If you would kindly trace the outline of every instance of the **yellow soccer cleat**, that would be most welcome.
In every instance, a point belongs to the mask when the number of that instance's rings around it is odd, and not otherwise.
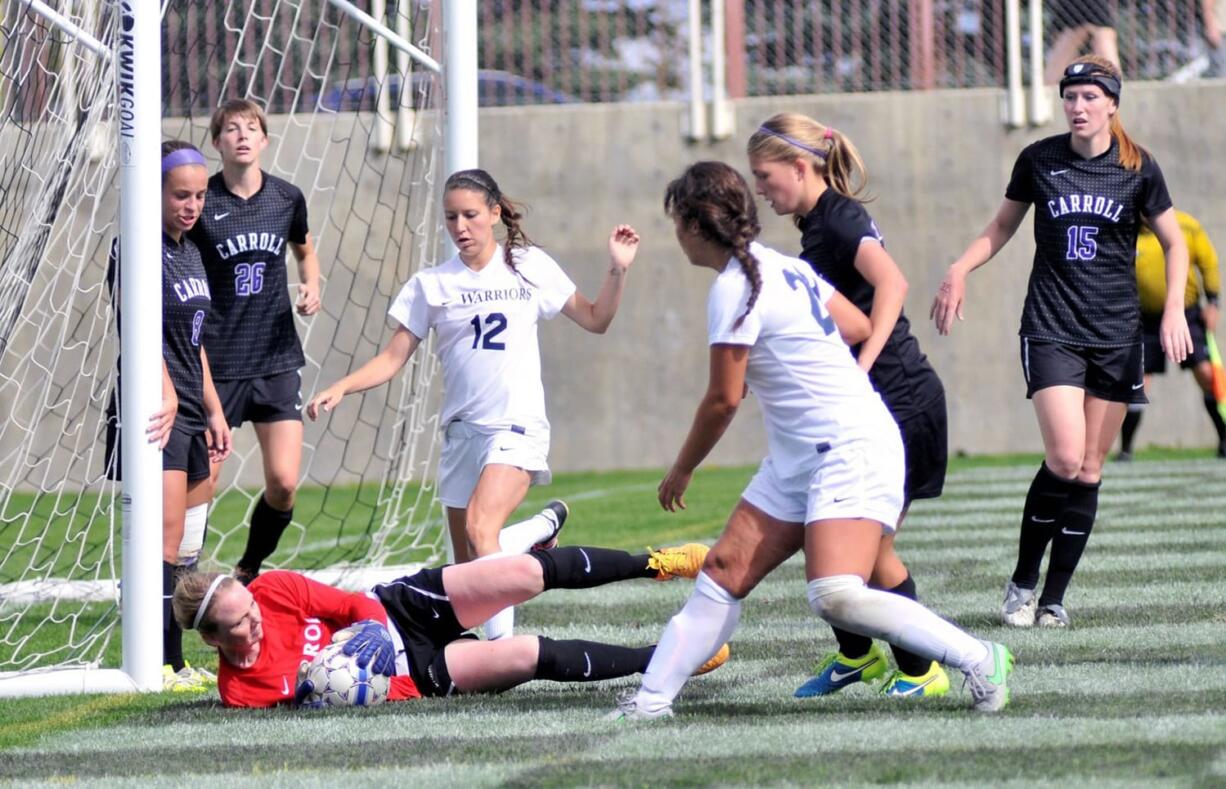
[[[176,673],[169,664],[164,664],[163,669],[163,688],[164,692],[187,693],[198,693],[208,690],[208,686],[204,678],[199,675],[195,670],[186,665]]]
[[[950,690],[950,684],[947,674],[937,662],[933,661],[927,671],[920,675],[908,675],[899,670],[892,672],[883,684],[880,692],[886,696],[900,698],[926,698],[943,696]]]
[[[717,653],[694,672],[693,676],[699,676],[713,671],[726,663],[730,655],[730,645],[726,643],[716,652]]]
[[[710,549],[704,544],[690,543],[685,545],[655,550],[648,548],[649,554],[648,568],[657,571],[657,581],[668,581],[677,577],[696,578]]]

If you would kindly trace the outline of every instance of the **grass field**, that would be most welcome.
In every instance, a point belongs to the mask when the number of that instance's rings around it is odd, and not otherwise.
[[[600,720],[629,680],[592,686],[533,683],[500,696],[416,701],[363,710],[233,712],[220,708],[215,697],[105,696],[0,701],[0,783],[182,784],[188,781],[298,785],[425,783],[455,785],[912,783],[1221,786],[1226,777],[1226,463],[1181,452],[1109,468],[1095,533],[1066,601],[1075,626],[1064,632],[1006,630],[995,623],[1003,583],[1012,566],[1020,507],[1037,460],[955,461],[943,499],[918,504],[898,542],[927,604],[977,633],[1009,644],[1018,656],[1013,704],[999,716],[972,715],[959,682],[947,699],[898,704],[861,685],[827,699],[799,701],[790,696],[817,657],[834,642],[806,607],[800,562],[788,562],[748,599],[727,666],[688,685],[673,720],[628,726]],[[553,487],[534,492],[524,509],[534,509],[554,494],[570,500],[573,514],[563,541],[630,548],[714,537],[751,470],[700,471],[684,514],[666,515],[654,504],[655,472],[561,476]],[[520,608],[519,631],[647,644],[690,592],[688,581],[662,585],[643,580],[586,592],[553,592]],[[190,660],[209,661],[189,633]]]

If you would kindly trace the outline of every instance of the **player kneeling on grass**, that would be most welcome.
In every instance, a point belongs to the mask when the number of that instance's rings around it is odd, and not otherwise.
[[[388,700],[504,690],[534,679],[580,682],[617,678],[644,671],[656,647],[627,647],[580,640],[555,640],[531,635],[483,642],[467,631],[506,606],[520,604],[551,588],[582,589],[635,578],[696,577],[707,550],[705,546],[693,544],[641,554],[591,547],[561,547],[424,570],[361,593],[348,593],[285,570],[264,573],[245,587],[231,577],[213,573],[197,574],[182,579],[173,599],[175,617],[184,629],[197,629],[205,642],[219,651],[219,691],[223,704],[234,707],[267,707],[294,701],[300,664],[311,659],[341,630],[362,623],[344,651],[358,654],[358,666],[384,672],[395,666]],[[711,670],[727,659],[726,648],[702,669]],[[297,695],[303,699],[315,689],[298,687]]]

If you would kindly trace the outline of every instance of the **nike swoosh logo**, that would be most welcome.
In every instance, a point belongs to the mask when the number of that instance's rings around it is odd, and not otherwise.
[[[1049,173],[1052,176],[1060,175],[1069,171],[1068,169],[1062,169],[1060,170],[1054,170]]]
[[[433,615],[433,618],[437,619],[441,618],[439,614],[436,610],[432,608],[431,610]]]
[[[289,695],[289,689],[287,677],[284,674],[282,678],[283,686],[282,691],[282,695],[287,696]]]
[[[840,682],[846,679],[857,676],[876,663],[878,659],[874,658],[873,660],[860,667],[854,669],[846,673],[841,673],[836,669],[832,670],[831,675],[831,680],[835,682]]]
[[[585,564],[584,573],[586,574],[590,573],[591,569],[590,559],[586,553],[582,548],[579,548],[580,553],[584,556]]]
[[[231,211],[218,214],[214,214],[214,220],[219,221],[230,215]]]
[[[1075,536],[1083,536],[1088,532],[1080,531],[1071,531],[1065,527],[1061,530],[1063,534]]]
[[[498,447],[498,451],[509,451],[514,448],[508,447],[500,447],[502,446]]]
[[[1143,381],[1142,383],[1134,385],[1130,389],[1135,390],[1141,389],[1144,385]]]
[[[1032,522],[1037,523],[1041,523],[1045,524],[1054,522],[1055,518],[1044,519],[1036,516],[1031,517]]]
[[[833,503],[841,503],[851,498],[850,496],[846,496],[839,498],[835,498],[833,499]]]
[[[921,692],[926,687],[935,681],[936,677],[931,677],[922,683],[904,691],[895,694],[893,695],[904,697],[914,695]]]
[[[590,677],[592,668],[589,654],[585,650],[584,654],[585,658],[585,670],[583,676],[586,678]]]

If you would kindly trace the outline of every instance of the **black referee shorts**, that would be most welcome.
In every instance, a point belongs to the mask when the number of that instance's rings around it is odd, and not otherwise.
[[[1106,401],[1139,404],[1148,403],[1144,390],[1144,348],[1141,342],[1118,348],[1097,348],[1044,341],[1023,337],[1021,341],[1021,361],[1027,385],[1027,399],[1043,388],[1063,385],[1081,388],[1088,394]]]
[[[293,420],[302,421],[301,376],[300,371],[294,370],[265,377],[219,381],[214,382],[228,425],[233,429],[240,427],[244,422],[267,423]]]
[[[1144,373],[1149,374],[1161,374],[1166,372],[1167,359],[1160,342],[1160,331],[1161,315],[1152,315],[1142,314],[1142,330],[1145,358]],[[1185,310],[1185,314],[1193,345],[1192,353],[1180,364],[1181,369],[1189,369],[1209,360],[1207,330],[1201,309],[1198,305]]]
[[[170,438],[162,454],[162,471],[185,471],[189,482],[196,482],[206,479],[210,476],[210,467],[206,440],[203,432],[195,433],[188,433],[172,427]],[[121,441],[117,418],[108,415],[106,434],[106,478],[112,480],[122,482]]]
[[[429,568],[386,584],[376,586],[373,591],[387,611],[389,622],[397,628],[405,645],[411,677],[423,696],[447,696],[456,692],[446,665],[444,648],[448,644],[461,639],[477,639],[476,635],[464,630],[458,622],[443,586],[443,568]]]
[[[943,390],[940,395],[919,412],[898,422],[905,453],[904,508],[909,506],[913,500],[937,498],[942,494],[948,463],[948,437],[946,401]]]

